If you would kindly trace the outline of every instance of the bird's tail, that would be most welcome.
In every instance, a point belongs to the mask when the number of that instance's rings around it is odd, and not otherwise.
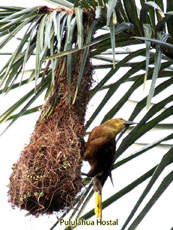
[[[111,182],[114,188],[114,185],[112,175],[111,170],[109,175]]]
[[[102,217],[102,195],[101,191],[96,191],[95,194],[95,213],[97,218],[101,219]]]

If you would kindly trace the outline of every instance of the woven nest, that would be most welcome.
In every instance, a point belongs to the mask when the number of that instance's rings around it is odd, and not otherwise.
[[[13,172],[10,178],[9,200],[13,205],[29,211],[30,214],[37,215],[45,213],[49,214],[54,211],[58,211],[74,205],[77,195],[83,186],[83,182],[80,174],[81,166],[81,154],[84,149],[83,142],[83,138],[85,134],[84,119],[87,105],[89,98],[89,90],[91,83],[92,67],[88,59],[76,101],[74,105],[72,105],[71,101],[67,104],[66,102],[68,91],[66,76],[66,66],[61,78],[58,73],[62,69],[61,64],[57,73],[57,82],[53,93],[43,108],[42,114],[36,124],[35,129],[31,137],[30,142],[24,149],[21,154],[20,158],[16,164],[14,164]],[[73,69],[71,87],[71,94],[73,98],[76,86],[77,78],[79,72],[79,68],[82,58],[83,51],[81,51],[74,55],[73,56]],[[47,109],[55,98],[55,94],[60,87],[61,89],[60,97],[57,105],[47,119],[45,116]]]

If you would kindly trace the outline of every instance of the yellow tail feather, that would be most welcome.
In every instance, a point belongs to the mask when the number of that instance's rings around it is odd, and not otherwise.
[[[97,218],[101,219],[102,217],[102,195],[100,191],[96,192],[95,193],[95,213]]]

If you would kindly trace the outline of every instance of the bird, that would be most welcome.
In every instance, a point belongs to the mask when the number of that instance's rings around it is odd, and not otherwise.
[[[108,120],[100,125],[95,127],[90,133],[88,139],[88,140],[85,144],[85,150],[83,154],[83,160],[89,162],[91,168],[90,170],[86,175],[89,177],[93,177],[94,184],[95,198],[95,212],[96,216],[98,219],[102,219],[102,189],[106,180],[110,175],[111,182],[113,183],[111,172],[116,156],[116,143],[115,139],[117,134],[121,132],[122,130],[130,125],[133,125],[137,123],[131,121],[127,121],[121,118],[114,118],[109,120]]]

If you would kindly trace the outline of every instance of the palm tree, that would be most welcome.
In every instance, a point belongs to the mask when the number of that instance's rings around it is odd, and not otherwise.
[[[169,86],[173,83],[173,29],[172,25],[173,5],[172,1],[157,0],[153,1],[141,0],[117,0],[48,0],[58,6],[54,8],[49,8],[45,6],[35,7],[26,9],[18,7],[0,7],[0,48],[6,47],[11,40],[17,42],[17,46],[13,53],[4,53],[10,57],[0,71],[0,78],[1,94],[8,93],[14,89],[32,84],[33,88],[24,95],[0,116],[0,122],[11,121],[7,127],[8,128],[20,117],[42,110],[29,143],[24,149],[19,160],[14,166],[13,172],[10,178],[10,187],[9,194],[12,204],[27,210],[34,215],[67,209],[62,215],[71,214],[71,218],[82,218],[86,220],[95,215],[93,210],[82,215],[82,211],[93,194],[92,185],[89,178],[82,179],[80,175],[81,165],[81,155],[84,149],[83,143],[86,130],[90,131],[94,121],[101,117],[101,122],[116,116],[122,110],[129,111],[129,117],[125,114],[125,118],[129,120],[139,119],[138,125],[127,134],[123,132],[118,138],[117,155],[113,170],[124,166],[157,147],[166,145],[167,151],[163,151],[161,160],[155,164],[141,176],[137,171],[137,178],[132,182],[103,202],[103,209],[109,206],[148,179],[149,179],[143,191],[126,220],[121,229],[135,229],[171,183],[173,179],[173,171],[168,172],[156,190],[137,215],[138,209],[162,174],[173,161],[173,146],[165,141],[173,140],[173,133],[161,135],[159,139],[154,138],[143,146],[138,140],[142,136],[149,133],[153,127],[166,128],[173,126],[171,122],[165,123],[164,119],[169,119],[173,113],[173,96]],[[96,97],[98,102],[85,124],[86,105]],[[149,89],[146,95],[136,100],[130,99],[135,93],[141,91],[142,86]],[[34,107],[33,103],[39,98],[44,96],[45,104]],[[94,72],[101,71],[102,75],[92,85]],[[133,150],[130,156],[125,152],[131,145]],[[35,63],[33,69],[27,69],[27,63]],[[97,96],[100,92],[104,95],[101,100]],[[159,101],[153,102],[158,95],[161,95]],[[138,146],[135,152],[133,146]],[[106,112],[102,112],[106,106]],[[73,205],[74,211],[70,210]]]

